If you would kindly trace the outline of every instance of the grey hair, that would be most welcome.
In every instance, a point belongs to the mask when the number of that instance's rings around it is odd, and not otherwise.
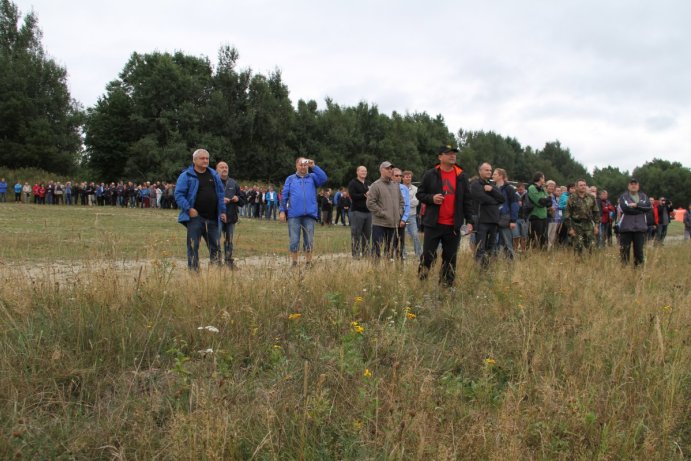
[[[194,161],[201,153],[205,153],[209,154],[209,152],[205,149],[198,149],[194,151],[192,157]]]

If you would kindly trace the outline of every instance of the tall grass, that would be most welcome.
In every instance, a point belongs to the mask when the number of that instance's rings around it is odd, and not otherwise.
[[[466,252],[460,259],[456,290],[441,290],[434,281],[418,282],[414,263],[396,264],[344,260],[320,261],[311,270],[290,270],[270,259],[237,272],[212,269],[193,276],[166,260],[124,271],[116,263],[82,261],[86,269],[67,278],[47,269],[38,273],[21,266],[0,268],[0,458],[5,459],[433,459],[688,459],[691,452],[691,321],[688,277],[691,253],[689,245],[650,249],[644,269],[621,268],[615,251],[609,248],[579,262],[571,253],[533,254],[512,264],[496,261],[488,272],[480,272]],[[217,327],[218,333],[198,327]]]

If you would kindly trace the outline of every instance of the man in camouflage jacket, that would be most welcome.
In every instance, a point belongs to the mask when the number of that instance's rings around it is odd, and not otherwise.
[[[594,197],[588,193],[587,183],[583,180],[578,180],[576,193],[570,195],[565,208],[563,218],[564,225],[568,227],[568,234],[571,238],[575,251],[581,254],[585,248],[590,251],[600,229],[594,224],[599,222],[600,212]]]

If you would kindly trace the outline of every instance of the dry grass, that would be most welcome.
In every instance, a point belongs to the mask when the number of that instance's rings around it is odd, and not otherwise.
[[[0,459],[421,459],[641,459],[683,460],[691,454],[691,301],[688,288],[691,246],[683,245],[649,249],[645,269],[622,268],[612,248],[579,263],[570,253],[536,254],[515,263],[496,262],[488,273],[479,273],[467,253],[460,258],[456,291],[441,291],[433,281],[418,283],[414,264],[396,265],[344,260],[318,262],[312,270],[288,270],[270,260],[237,272],[210,269],[196,276],[161,259],[139,271],[124,271],[116,263],[80,261],[84,269],[66,279],[49,270],[28,276],[25,267],[0,267]],[[211,325],[220,332],[197,329]]]

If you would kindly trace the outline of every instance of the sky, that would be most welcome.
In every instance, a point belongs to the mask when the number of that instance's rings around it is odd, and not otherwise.
[[[43,33],[42,43],[49,56],[67,69],[71,95],[85,107],[92,106],[105,92],[106,84],[116,78],[133,52],[176,51],[207,57],[215,64],[220,46],[232,45],[240,52],[239,67],[265,74],[279,69],[293,101],[314,99],[322,109],[327,96],[340,105],[376,104],[381,112],[442,114],[450,131],[484,130],[515,138],[523,145],[539,149],[556,139],[590,170],[611,166],[629,171],[657,157],[691,166],[691,26],[691,2],[683,0],[638,1],[586,0],[465,1],[351,0],[347,1],[267,0],[199,0],[195,2],[176,0],[13,0],[23,14],[33,10]]]

